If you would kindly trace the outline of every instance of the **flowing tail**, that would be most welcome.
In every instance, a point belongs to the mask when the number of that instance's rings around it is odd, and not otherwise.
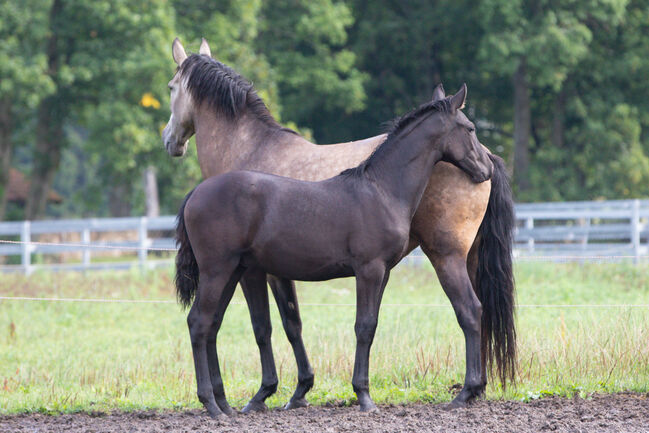
[[[491,191],[487,209],[479,230],[478,261],[476,280],[477,284],[476,293],[483,307],[482,322],[482,353],[491,374],[495,363],[498,375],[504,388],[508,379],[513,383],[516,375],[516,336],[514,318],[514,279],[512,265],[512,253],[515,222],[514,205],[504,163],[500,157],[490,154],[494,167],[491,183]]]
[[[177,217],[176,233],[175,237],[178,250],[175,262],[176,266],[175,284],[176,288],[178,302],[186,308],[190,305],[195,295],[198,286],[199,272],[198,265],[189,240],[184,219],[184,213],[186,204],[193,192],[193,190],[188,193],[180,207]]]

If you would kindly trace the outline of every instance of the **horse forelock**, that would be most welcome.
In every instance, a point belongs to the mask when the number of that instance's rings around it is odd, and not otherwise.
[[[267,124],[273,126],[280,126],[272,116],[262,99],[257,94],[252,84],[230,67],[216,60],[200,54],[191,54],[177,70],[182,81],[197,106],[205,104],[218,113],[223,114],[231,119],[235,119],[247,109]]]

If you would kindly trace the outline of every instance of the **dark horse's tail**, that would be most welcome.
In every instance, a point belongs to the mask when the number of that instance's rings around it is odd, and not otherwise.
[[[479,230],[478,261],[476,280],[476,293],[483,307],[482,322],[482,351],[490,372],[494,373],[493,365],[496,364],[498,376],[505,387],[507,379],[514,382],[516,373],[516,336],[514,318],[514,279],[512,265],[513,232],[515,227],[514,205],[504,163],[500,157],[490,154],[490,158],[494,166],[494,170],[491,180],[491,191],[487,209]]]
[[[176,266],[175,284],[176,288],[178,302],[182,304],[185,308],[189,306],[193,299],[198,285],[199,272],[198,265],[193,252],[188,236],[184,219],[184,213],[186,204],[193,192],[193,190],[188,193],[180,207],[177,217],[176,234],[175,238],[178,251],[175,262]]]

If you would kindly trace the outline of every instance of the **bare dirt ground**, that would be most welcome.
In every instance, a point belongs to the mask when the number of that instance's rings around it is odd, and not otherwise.
[[[380,412],[368,415],[360,413],[357,407],[313,407],[290,411],[276,410],[248,415],[239,414],[223,420],[211,420],[204,411],[166,412],[146,412],[74,414],[56,416],[37,414],[29,414],[10,416],[0,416],[0,432],[205,432],[439,432],[443,431],[472,432],[649,432],[649,394],[622,393],[613,395],[595,395],[586,399],[576,397],[571,399],[547,398],[526,403],[509,401],[478,401],[466,409],[447,411],[442,404],[422,404],[403,406],[382,406]]]

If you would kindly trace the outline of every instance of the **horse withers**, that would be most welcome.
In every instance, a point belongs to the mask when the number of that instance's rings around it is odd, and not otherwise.
[[[454,96],[425,104],[400,119],[384,142],[361,165],[321,182],[308,182],[252,171],[235,171],[205,180],[186,197],[178,216],[177,237],[180,248],[177,259],[176,282],[178,297],[185,306],[193,302],[187,318],[195,363],[198,397],[213,418],[231,410],[226,400],[215,347],[216,338],[226,307],[243,272],[265,285],[266,273],[290,280],[318,281],[355,276],[357,300],[355,330],[357,341],[352,384],[362,411],[377,411],[369,393],[369,355],[377,324],[380,303],[390,272],[407,250],[411,222],[435,164],[443,160],[456,165],[478,180],[487,181],[493,173],[492,162],[477,139],[473,125],[460,110],[466,98],[466,85]],[[466,381],[473,386],[484,387],[479,366],[475,365]],[[469,324],[474,331],[470,337],[480,341],[480,322]]]

